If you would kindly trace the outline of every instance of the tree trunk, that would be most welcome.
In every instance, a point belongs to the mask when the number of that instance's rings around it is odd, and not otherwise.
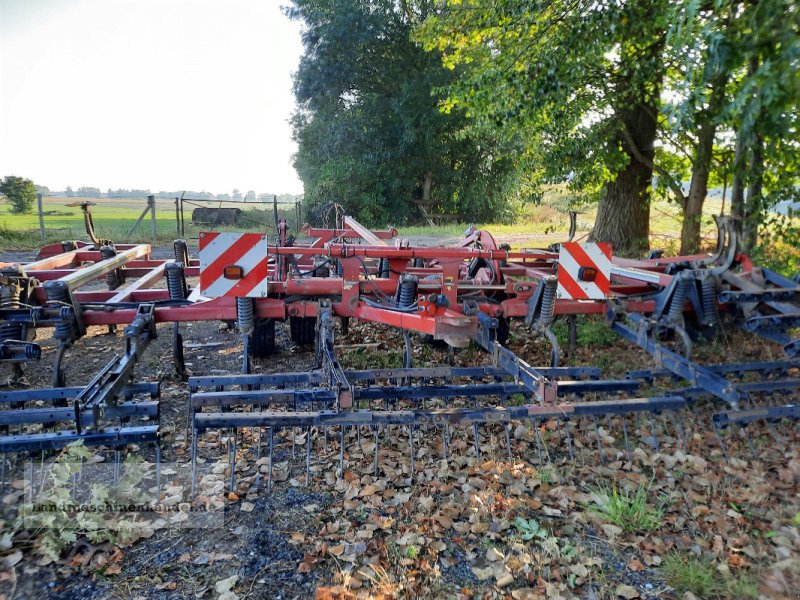
[[[650,187],[652,182],[652,161],[654,157],[654,143],[656,135],[656,122],[651,115],[657,113],[657,106],[644,106],[640,104],[622,112],[620,116],[621,125],[626,133],[621,141],[629,156],[629,163],[617,176],[615,180],[606,184],[604,196],[601,198],[594,227],[589,239],[593,241],[610,242],[616,255],[639,255],[649,248]],[[630,143],[636,144],[636,152],[627,148]],[[636,153],[640,154],[646,161],[641,161],[634,158]]]
[[[686,255],[695,254],[699,251],[702,210],[708,191],[708,183],[713,155],[713,148],[716,130],[716,126],[713,120],[722,107],[724,100],[724,92],[727,78],[723,76],[715,79],[712,84],[712,88],[707,108],[697,115],[701,122],[698,128],[698,137],[689,192],[685,202],[681,238],[681,244],[680,255]]]

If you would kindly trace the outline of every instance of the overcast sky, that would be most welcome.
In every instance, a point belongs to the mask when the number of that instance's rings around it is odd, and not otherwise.
[[[288,20],[280,10],[287,0],[0,0],[0,175],[22,175],[52,189],[85,186],[120,188],[229,192],[234,188],[274,193],[302,193],[302,187],[290,162],[294,147],[288,120],[294,107],[290,76],[297,67],[301,49],[299,24]]]

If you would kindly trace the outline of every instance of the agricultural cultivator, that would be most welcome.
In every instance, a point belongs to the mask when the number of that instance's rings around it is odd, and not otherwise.
[[[121,451],[128,444],[152,443],[159,454],[159,383],[133,383],[134,368],[161,323],[172,323],[175,373],[189,383],[187,421],[192,441],[192,465],[196,465],[208,431],[230,430],[230,461],[245,451],[266,458],[266,485],[273,485],[273,456],[304,442],[306,482],[319,455],[338,452],[339,474],[344,472],[349,449],[368,438],[373,472],[380,473],[387,441],[406,439],[409,461],[401,471],[415,478],[419,445],[433,441],[444,459],[453,448],[481,457],[488,436],[512,459],[516,439],[527,436],[538,461],[578,459],[577,450],[591,451],[600,462],[632,456],[636,443],[688,445],[696,435],[716,439],[720,452],[727,452],[726,433],[735,427],[749,443],[748,428],[763,428],[781,444],[800,416],[800,408],[779,398],[796,399],[800,364],[800,284],[754,264],[739,251],[731,221],[719,218],[715,253],[665,258],[656,251],[643,260],[614,257],[608,244],[573,242],[574,220],[569,241],[546,248],[514,250],[498,244],[488,232],[470,228],[458,247],[420,247],[398,237],[397,230],[370,231],[348,216],[330,228],[303,227],[301,238],[290,235],[285,221],[277,221],[275,239],[260,233],[207,232],[199,235],[199,259],[190,257],[186,241],[175,241],[175,259],[153,260],[149,245],[118,245],[96,238],[87,219],[90,242],[66,242],[43,247],[34,263],[0,265],[0,360],[12,362],[19,377],[25,363],[44,359],[35,338],[36,328],[52,327],[58,344],[53,361],[52,388],[0,392],[0,451],[38,456],[76,440]],[[576,316],[597,315],[614,331],[652,356],[653,367],[629,372],[623,379],[605,379],[597,367],[563,366],[561,347],[552,327],[557,318],[567,321],[567,354],[576,353]],[[241,331],[245,351],[240,374],[190,376],[184,363],[181,322],[224,320]],[[403,334],[402,367],[355,370],[343,367],[337,355],[337,330],[347,335],[351,319],[391,326]],[[113,357],[86,387],[68,387],[62,362],[65,352],[92,326],[124,327],[126,351]],[[693,341],[717,337],[724,322],[777,344],[783,355],[778,361],[704,365],[692,359]],[[276,322],[286,322],[294,344],[315,346],[317,368],[306,372],[253,374],[253,359],[266,360],[276,351]],[[413,334],[453,351],[475,343],[486,352],[486,365],[414,367]],[[549,350],[549,365],[534,367],[506,347],[512,319],[521,320]],[[711,420],[693,419],[699,430],[692,432],[682,415],[706,401],[716,404]]]

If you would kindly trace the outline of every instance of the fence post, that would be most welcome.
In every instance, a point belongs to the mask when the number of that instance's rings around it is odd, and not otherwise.
[[[151,237],[153,242],[155,242],[157,238],[156,211],[155,213],[155,199],[154,195],[149,195],[147,198],[148,206],[150,210],[151,216]]]
[[[41,241],[44,244],[46,240],[46,234],[44,221],[43,214],[43,193],[37,193],[37,197],[38,211]]]

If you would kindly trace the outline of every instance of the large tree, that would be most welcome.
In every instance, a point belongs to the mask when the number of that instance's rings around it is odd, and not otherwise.
[[[404,1],[382,0],[295,0],[287,14],[304,22],[304,51],[295,80],[295,93],[299,108],[292,121],[298,148],[294,164],[305,186],[305,201],[314,204],[337,203],[369,224],[404,223],[433,219],[443,215],[462,220],[502,219],[512,215],[512,205],[507,200],[507,184],[514,168],[512,155],[501,153],[491,136],[478,137],[466,128],[465,113],[459,109],[446,114],[438,109],[444,94],[438,90],[454,81],[459,74],[442,66],[439,54],[426,52],[410,38],[413,28],[426,17],[433,5],[433,0]]]
[[[664,69],[662,53],[670,10],[667,0],[652,0],[597,2],[590,0],[450,0],[440,12],[428,18],[419,36],[427,48],[442,52],[447,66],[464,68],[464,75],[450,86],[447,107],[462,107],[472,119],[473,126],[521,148],[545,181],[569,181],[572,187],[601,201],[592,237],[613,243],[617,251],[637,252],[648,246],[649,200],[660,97]]]
[[[22,214],[31,212],[33,204],[36,199],[36,189],[32,181],[18,176],[8,175],[0,183],[0,194],[4,194],[11,205],[11,212]]]

